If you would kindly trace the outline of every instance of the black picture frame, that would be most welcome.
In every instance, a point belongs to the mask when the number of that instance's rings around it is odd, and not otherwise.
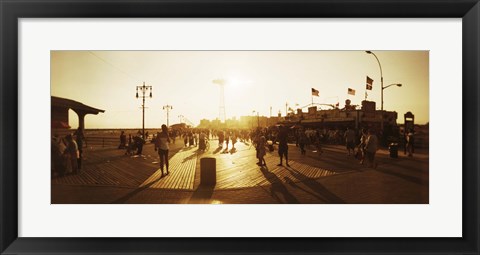
[[[0,0],[1,31],[0,108],[0,207],[0,253],[5,254],[148,254],[234,254],[254,253],[259,254],[373,254],[479,254],[479,175],[478,171],[479,141],[479,66],[480,6],[477,0],[411,0],[407,1],[393,0],[262,0],[258,1],[246,0],[145,0],[141,1],[127,0],[114,1],[68,0]],[[61,18],[65,17],[104,17],[111,18],[152,17],[271,18],[277,17],[346,18],[357,18],[361,17],[380,18],[462,18],[463,108],[462,114],[463,184],[463,238],[457,238],[18,238],[18,231],[18,96],[18,18]],[[461,138],[452,134],[453,139]]]

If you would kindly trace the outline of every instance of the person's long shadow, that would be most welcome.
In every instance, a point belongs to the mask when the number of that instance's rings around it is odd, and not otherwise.
[[[273,173],[268,171],[268,170],[269,169],[264,166],[260,167],[262,173],[265,177],[271,184],[271,187],[270,192],[273,197],[279,201],[283,201],[282,200],[277,194],[278,193],[282,194],[282,195],[284,199],[287,203],[296,204],[300,203],[296,197],[291,194],[280,179]]]
[[[110,203],[112,204],[119,204],[127,202],[130,199],[139,193],[149,188],[155,183],[165,177],[160,177],[147,184],[146,185],[138,188],[129,193],[124,196]]]
[[[345,203],[347,203],[345,201],[331,192],[321,184],[313,179],[304,175],[298,171],[291,167],[286,167],[286,168],[295,178],[299,180],[317,194],[316,197],[322,197],[320,198],[328,203],[338,204]],[[299,186],[295,184],[296,187],[300,187]]]
[[[222,149],[222,147],[217,147],[213,152],[213,154],[215,154],[219,153]]]
[[[190,199],[188,203],[191,204],[209,204],[211,201],[215,185],[210,185],[200,184],[196,190],[195,190]]]
[[[183,159],[182,163],[184,163],[190,160],[190,159],[194,159],[192,158],[197,157],[197,153],[196,152],[192,153],[192,154],[188,156]]]

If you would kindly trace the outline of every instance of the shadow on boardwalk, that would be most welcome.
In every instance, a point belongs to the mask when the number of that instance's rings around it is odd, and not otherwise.
[[[207,185],[201,184],[200,185],[195,191],[188,202],[190,204],[208,204],[212,201],[211,200],[215,186],[211,185]]]
[[[306,186],[314,192],[314,193],[308,191],[304,189],[290,180],[286,179],[292,186],[300,189],[328,203],[337,204],[342,204],[346,203],[345,201],[331,192],[321,184],[313,179],[308,177],[291,167],[285,168],[297,179]]]
[[[143,186],[136,189],[122,197],[110,203],[115,204],[121,204],[125,203],[138,194],[143,191],[149,188],[155,183],[161,179],[165,177],[166,176],[161,176],[163,177],[158,178]]]
[[[260,170],[265,177],[267,181],[271,183],[270,192],[271,196],[278,200],[280,202],[284,201],[287,203],[292,204],[296,204],[300,203],[297,198],[290,193],[278,176],[268,170],[268,168],[264,166],[262,166]],[[278,193],[279,193],[283,196],[284,200],[283,200],[276,194]]]

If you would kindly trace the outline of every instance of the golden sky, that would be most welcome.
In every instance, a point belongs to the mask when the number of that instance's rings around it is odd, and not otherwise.
[[[314,103],[334,104],[339,102],[342,109],[347,98],[354,104],[360,104],[365,97],[365,84],[367,75],[374,80],[373,90],[369,91],[367,100],[377,101],[377,109],[380,109],[381,89],[380,68],[374,56],[361,51],[51,51],[51,95],[76,100],[93,107],[106,110],[98,115],[87,115],[85,128],[140,128],[142,123],[141,99],[135,98],[136,88],[144,83],[153,87],[153,97],[146,99],[145,128],[157,128],[166,123],[166,113],[162,108],[166,104],[174,106],[170,113],[170,124],[178,123],[181,114],[196,125],[203,118],[214,119],[219,117],[219,87],[211,81],[217,79],[226,79],[225,92],[225,107],[227,118],[252,115],[253,109],[261,114],[268,117],[272,106],[272,115],[276,115],[280,110],[285,116],[285,103],[294,108],[297,103],[301,107],[312,103],[311,88],[319,89],[319,97],[313,97]],[[384,90],[384,110],[399,112],[397,123],[403,123],[403,114],[410,110],[415,115],[415,123],[423,124],[429,121],[429,51],[373,51],[379,59],[383,70],[384,86],[395,83],[401,83],[402,87],[393,86]],[[78,124],[76,114],[70,112],[70,126],[75,129]],[[355,96],[346,94],[349,87],[357,91]]]

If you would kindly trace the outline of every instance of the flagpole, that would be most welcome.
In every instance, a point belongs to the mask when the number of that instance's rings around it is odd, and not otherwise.
[[[311,106],[313,106],[313,95],[311,96],[312,102]]]

